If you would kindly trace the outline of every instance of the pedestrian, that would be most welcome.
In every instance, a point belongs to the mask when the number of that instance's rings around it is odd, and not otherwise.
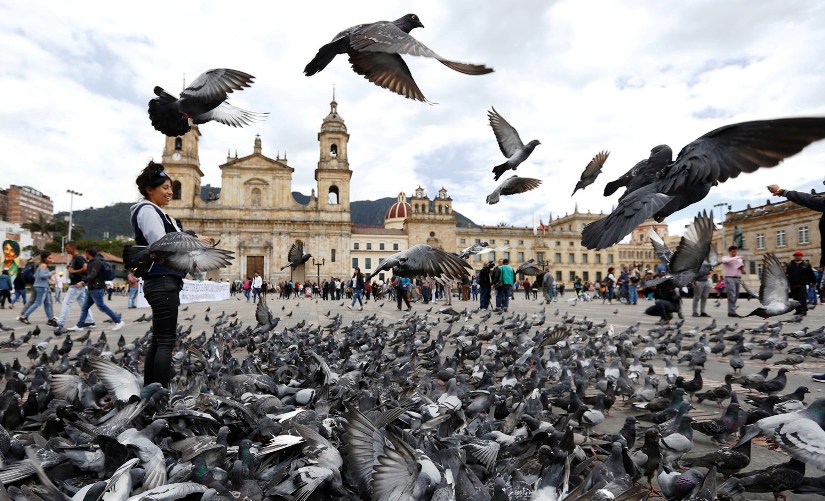
[[[11,278],[8,271],[4,269],[0,274],[0,309],[6,309],[5,303],[8,301],[11,309],[11,291],[13,286]]]
[[[365,287],[365,282],[364,275],[361,273],[360,268],[356,267],[351,279],[352,297],[352,303],[347,307],[352,310],[354,308],[356,301],[359,303],[359,311],[363,311],[363,303],[362,298]]]
[[[168,389],[171,377],[172,354],[176,343],[176,332],[181,290],[183,285],[183,275],[168,269],[156,262],[143,279],[143,293],[152,311],[152,335],[144,364],[144,386],[157,382]],[[171,202],[173,195],[173,182],[162,165],[151,161],[136,178],[135,183],[144,201],[131,206],[131,221],[137,245],[150,245],[168,233],[179,232],[183,230],[179,222],[164,212],[163,208]],[[205,237],[198,237],[202,242],[212,244],[212,239]]]
[[[252,282],[251,277],[247,276],[242,286],[244,296],[246,297],[246,301],[249,302],[250,300],[250,294],[252,286]]]
[[[63,271],[62,271],[57,274],[56,280],[55,295],[55,300],[57,303],[61,303],[62,293],[63,293],[66,281],[66,278]]]
[[[603,283],[604,292],[602,297],[603,303],[608,300],[608,304],[612,304],[612,300],[613,300],[615,296],[614,287],[616,283],[616,277],[614,273],[615,267],[609,267],[607,271],[607,276]]]
[[[131,269],[127,275],[128,296],[127,303],[127,309],[132,309],[136,308],[136,298],[138,293],[139,287],[139,278],[135,276],[135,275]]]
[[[265,281],[263,281],[261,285],[261,293],[263,298],[265,299],[266,297],[267,292],[269,288],[269,286],[267,282]]]
[[[618,296],[619,302],[622,302],[622,299],[624,299],[626,304],[630,305],[629,294],[629,287],[630,275],[628,267],[623,264],[620,269],[620,274],[618,278],[617,283],[619,291]]]
[[[525,298],[526,300],[530,300],[531,288],[531,284],[528,279],[525,278],[523,285],[525,294]]]
[[[104,282],[105,286],[105,290],[107,294],[107,300],[110,301],[112,300],[112,295],[114,291],[114,282],[112,281],[107,280]]]
[[[699,269],[693,283],[692,317],[711,317],[706,312],[706,304],[712,287],[709,277],[710,272],[712,268],[711,264],[705,259]]]
[[[738,298],[741,278],[741,276],[744,271],[744,261],[737,254],[738,248],[735,244],[728,248],[729,255],[722,258],[724,280],[724,284],[727,296],[728,310],[728,317],[741,318],[736,312],[736,303]]]
[[[85,280],[74,287],[87,287],[87,295],[82,307],[80,317],[76,326],[66,329],[72,331],[81,330],[85,328],[85,323],[89,310],[93,304],[97,306],[99,310],[108,315],[115,325],[112,330],[116,331],[121,329],[126,324],[122,320],[121,316],[113,311],[105,304],[104,297],[106,288],[103,274],[104,268],[102,256],[94,247],[88,247],[85,251],[84,256],[88,262],[88,266]]]
[[[55,270],[51,270],[48,282],[49,287],[52,298],[55,298],[57,281],[57,273]],[[60,301],[55,301],[58,302]]]
[[[402,307],[402,299],[407,307],[407,311],[411,311],[411,304],[408,295],[408,288],[411,281],[407,278],[403,278],[397,275],[393,277],[392,285],[396,292],[397,308],[400,311]]]
[[[27,304],[26,289],[26,285],[21,275],[21,273],[17,273],[13,281],[14,295],[10,303],[9,309],[13,309],[13,306],[18,300],[22,300],[23,307]]]
[[[451,305],[452,293],[451,280],[447,279],[443,284],[444,292],[444,296],[445,300],[444,305],[449,306]]]
[[[87,262],[84,256],[78,252],[76,241],[68,241],[64,246],[64,250],[70,257],[70,261],[67,267],[67,271],[69,280],[69,284],[57,322],[56,332],[61,333],[65,330],[64,326],[74,303],[76,302],[82,307],[86,299],[86,287],[75,287],[80,282],[84,282],[87,269]],[[90,310],[87,319],[87,326],[94,326],[94,319]]]
[[[251,283],[252,291],[253,303],[256,303],[258,300],[258,298],[261,294],[262,282],[262,278],[257,270],[253,273],[252,285]]]
[[[638,288],[641,281],[641,276],[639,271],[635,264],[630,266],[629,274],[628,289],[627,296],[628,300],[628,304],[633,305],[637,305],[639,296],[638,292]]]
[[[581,295],[582,289],[583,288],[582,281],[580,277],[576,276],[574,283],[574,290],[576,294],[577,299],[579,299]]]
[[[48,267],[52,261],[50,252],[45,251],[40,253],[40,261],[34,272],[34,279],[33,288],[35,292],[35,298],[29,305],[22,315],[18,317],[18,320],[26,324],[31,323],[28,319],[31,314],[42,304],[46,313],[48,326],[57,327],[57,320],[53,315],[51,293],[48,283],[51,273]]]
[[[541,280],[541,286],[545,303],[551,303],[554,299],[553,289],[555,280],[552,275],[552,272],[548,271],[537,277],[537,284]]]
[[[479,305],[481,309],[485,310],[489,309],[491,296],[491,280],[490,269],[493,263],[492,261],[491,261],[484,264],[478,275],[479,295]]]
[[[473,301],[479,300],[478,299],[478,288],[479,290],[478,277],[474,276],[472,280],[471,289],[471,296]]]
[[[676,286],[669,279],[655,287],[654,294],[655,303],[645,310],[645,314],[660,317],[659,324],[668,324],[673,317],[673,313],[677,313],[681,312],[681,296]]]
[[[819,267],[825,267],[825,237],[825,208],[825,198],[821,196],[815,195],[808,193],[782,189],[777,185],[769,185],[768,189],[774,196],[784,196],[789,200],[797,204],[818,212],[824,213],[820,218],[819,225],[821,249]]]
[[[807,315],[808,306],[807,287],[816,283],[815,275],[809,263],[803,260],[804,253],[800,251],[793,252],[793,259],[787,266],[786,272],[790,289],[790,297],[798,301],[799,304],[796,309],[795,314],[804,316]]]
[[[499,273],[498,281],[502,284],[497,290],[497,304],[500,302],[503,311],[507,312],[509,307],[510,299],[512,294],[513,286],[515,282],[515,273],[513,269],[509,264],[509,259],[503,259],[501,266],[498,267]]]

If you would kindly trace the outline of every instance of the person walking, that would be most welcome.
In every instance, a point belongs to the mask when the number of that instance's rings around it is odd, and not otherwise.
[[[252,289],[252,302],[257,304],[258,299],[261,294],[262,284],[263,280],[258,271],[254,271],[253,277],[251,285]]]
[[[795,314],[804,316],[807,315],[808,305],[808,300],[807,287],[816,283],[815,275],[812,268],[809,263],[803,260],[804,253],[800,251],[793,252],[793,259],[787,266],[786,272],[790,289],[790,297],[798,301],[799,304],[796,309]]]
[[[26,285],[20,273],[18,272],[13,281],[14,296],[10,302],[9,309],[13,309],[14,305],[18,300],[22,300],[22,304],[24,307],[27,303],[26,290]]]
[[[57,321],[56,333],[62,333],[72,307],[75,302],[82,306],[85,302],[86,298],[86,287],[76,287],[77,284],[85,280],[87,268],[87,262],[84,256],[78,252],[76,241],[68,241],[64,246],[64,251],[71,256],[70,262],[67,266],[67,270],[69,281],[69,286],[65,295],[60,314]],[[94,319],[90,310],[87,319],[87,326],[94,326]]]
[[[737,254],[738,248],[735,244],[728,248],[729,255],[722,258],[723,271],[725,288],[727,296],[728,310],[728,317],[741,318],[736,312],[736,303],[738,298],[740,287],[741,276],[744,270],[744,261]]]
[[[411,311],[411,304],[409,298],[407,294],[407,285],[405,284],[410,284],[410,280],[407,278],[403,278],[399,276],[395,276],[393,279],[392,284],[395,290],[398,310],[402,310],[402,299],[407,307],[407,311]]]
[[[50,252],[45,251],[40,254],[40,263],[36,268],[34,274],[34,281],[33,288],[35,292],[35,298],[30,303],[28,307],[18,319],[21,323],[30,324],[29,317],[42,303],[47,317],[47,325],[54,327],[58,326],[57,320],[53,315],[51,293],[48,281],[51,276],[51,272],[48,267],[52,261]]]
[[[711,287],[709,276],[712,267],[706,259],[701,265],[693,283],[692,317],[711,317],[706,312],[706,304],[710,293]]]
[[[66,281],[66,277],[62,271],[57,274],[56,278],[55,293],[55,300],[57,303],[61,303],[61,298],[64,291]]]
[[[498,267],[499,273],[499,281],[501,285],[497,290],[497,304],[500,303],[503,311],[507,312],[512,294],[513,286],[515,282],[515,273],[513,269],[509,264],[509,259],[503,259],[501,266]]]
[[[770,192],[775,196],[784,196],[789,200],[797,204],[808,208],[815,211],[823,213],[819,222],[819,226],[821,247],[819,267],[825,267],[825,237],[825,208],[825,197],[803,192],[782,189],[777,185],[774,184],[767,187]]]
[[[479,295],[479,307],[484,310],[488,309],[490,305],[491,293],[491,279],[490,268],[492,265],[492,261],[491,261],[484,264],[478,275]]]
[[[128,291],[127,308],[132,309],[136,308],[136,299],[139,289],[139,280],[131,270],[130,270],[127,276]]]
[[[252,282],[251,277],[247,276],[243,283],[242,287],[244,296],[246,297],[246,301],[249,302],[250,300],[250,294],[252,286]]]
[[[546,271],[541,276],[541,286],[545,303],[549,303],[555,300],[553,291],[555,279],[550,271]]]
[[[608,300],[608,304],[612,304],[612,300],[613,300],[615,296],[614,287],[616,283],[616,278],[614,273],[615,267],[609,267],[607,271],[607,276],[604,281],[603,284],[605,291],[603,295],[603,303]]]
[[[356,301],[359,303],[359,311],[363,311],[363,303],[362,298],[365,288],[364,275],[361,273],[360,268],[356,267],[353,275],[351,279],[352,295],[352,303],[347,307],[352,310],[354,308]]]
[[[75,287],[88,287],[87,295],[82,307],[80,317],[76,326],[68,328],[69,331],[75,331],[84,329],[89,310],[93,304],[97,306],[99,310],[108,315],[115,325],[112,330],[116,331],[121,329],[126,324],[122,320],[121,316],[113,311],[105,302],[104,298],[106,291],[106,286],[104,278],[104,267],[102,257],[94,247],[88,247],[85,251],[85,257],[88,263],[87,273],[85,280],[75,285]]]
[[[478,300],[478,292],[479,288],[478,279],[477,277],[473,277],[471,285],[471,295],[472,301],[474,301]]]
[[[629,305],[638,305],[638,288],[641,281],[641,276],[639,271],[635,264],[632,264],[629,271],[629,276],[627,297]]]
[[[3,270],[0,274],[0,309],[6,309],[5,303],[8,301],[11,309],[11,291],[13,286],[11,278],[9,274],[8,270]]]
[[[531,284],[528,279],[525,278],[523,285],[525,294],[525,298],[526,300],[530,300],[531,288]]]

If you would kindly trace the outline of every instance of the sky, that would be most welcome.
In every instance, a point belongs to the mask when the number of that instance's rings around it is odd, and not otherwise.
[[[545,1],[541,0],[473,1],[246,2],[234,1],[104,3],[94,2],[0,2],[0,148],[0,186],[27,184],[52,197],[56,211],[69,210],[69,189],[84,193],[72,203],[78,209],[139,200],[134,179],[149,159],[160,159],[165,138],[150,125],[146,107],[156,84],[175,94],[205,70],[222,67],[241,70],[256,76],[254,86],[230,95],[232,105],[269,114],[268,120],[238,129],[215,123],[201,125],[200,158],[204,184],[218,185],[227,153],[251,154],[255,135],[260,134],[265,156],[287,153],[295,191],[310,193],[319,154],[317,134],[335,88],[338,109],[350,132],[351,201],[409,195],[420,185],[432,198],[443,185],[454,200],[454,209],[480,224],[532,225],[533,213],[544,220],[574,211],[610,211],[620,194],[602,197],[604,185],[624,173],[659,144],[668,144],[676,152],[691,141],[720,126],[743,121],[796,116],[825,116],[825,3],[813,1]],[[434,105],[412,101],[375,86],[351,71],[345,56],[339,56],[321,73],[307,78],[301,71],[319,49],[340,31],[355,24],[394,19],[414,11],[425,25],[411,34],[447,59],[492,66],[496,72],[481,76],[462,75],[428,58],[404,56],[420,89]],[[821,141],[774,168],[746,174],[715,187],[704,201],[669,217],[671,232],[678,233],[697,211],[727,202],[735,210],[766,202],[768,183],[794,189],[822,189],[825,143]],[[516,174],[544,180],[539,189],[486,206],[485,196],[495,188],[491,168],[504,161],[486,117],[492,105],[517,129],[523,142],[538,138],[542,142]],[[612,152],[599,179],[585,190],[570,196],[584,166],[600,149]]]

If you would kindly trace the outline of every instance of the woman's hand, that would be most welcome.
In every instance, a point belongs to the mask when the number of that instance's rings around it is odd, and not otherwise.
[[[785,190],[781,189],[778,185],[772,184],[774,185],[770,185],[766,188],[775,196],[778,196],[782,194]]]
[[[212,237],[206,236],[197,236],[198,240],[209,245],[214,245],[214,240]]]

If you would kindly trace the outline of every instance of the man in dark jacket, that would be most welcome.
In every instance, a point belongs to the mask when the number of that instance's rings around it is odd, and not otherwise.
[[[798,301],[799,305],[796,310],[796,314],[801,315],[806,315],[808,298],[807,289],[809,285],[813,286],[816,282],[816,278],[812,268],[808,262],[803,261],[803,254],[800,250],[793,253],[793,259],[788,265],[786,271],[790,288],[790,297]]]
[[[102,258],[94,247],[88,247],[85,252],[85,257],[88,263],[85,280],[77,283],[74,287],[87,287],[87,291],[86,298],[82,307],[81,314],[77,325],[66,330],[83,330],[88,312],[92,304],[96,304],[101,311],[109,316],[115,324],[112,330],[115,331],[119,330],[125,325],[120,316],[110,309],[104,302],[104,295],[106,287],[103,272],[104,268]]]
[[[825,266],[825,238],[822,237],[825,233],[825,198],[820,196],[807,193],[782,189],[777,185],[769,185],[768,189],[774,196],[783,196],[795,203],[803,206],[815,211],[822,212],[823,214],[819,222],[819,227],[821,244],[820,261],[820,267]]]
[[[486,262],[480,271],[478,277],[478,282],[480,299],[480,309],[489,309],[491,296],[491,284],[492,286],[490,268],[493,262]]]

